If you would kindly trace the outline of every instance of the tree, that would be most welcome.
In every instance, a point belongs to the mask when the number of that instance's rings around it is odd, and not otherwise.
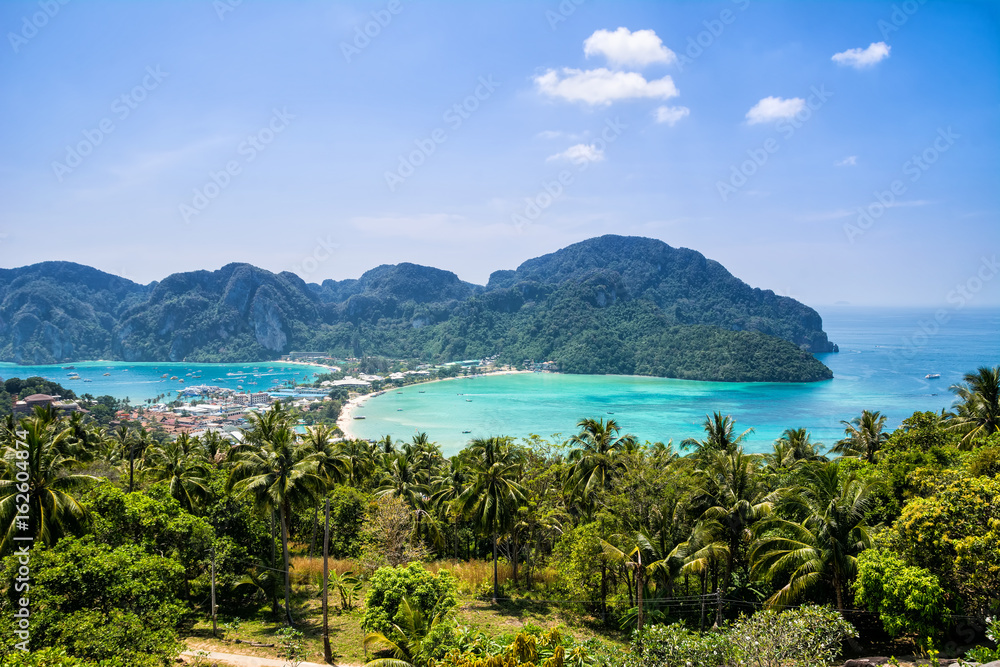
[[[872,544],[865,521],[873,487],[852,474],[842,475],[837,461],[813,466],[806,473],[806,485],[787,498],[784,504],[789,512],[804,515],[804,519],[797,523],[784,518],[774,517],[762,523],[758,529],[759,534],[766,530],[770,533],[755,544],[751,555],[755,572],[776,578],[790,572],[789,581],[768,600],[769,606],[783,606],[797,601],[809,590],[825,585],[833,589],[838,610],[844,610],[844,590],[857,571],[857,556]]]
[[[869,463],[874,463],[883,444],[888,438],[890,434],[882,432],[887,418],[878,411],[864,410],[860,416],[853,419],[849,422],[844,420],[840,421],[845,427],[845,438],[838,441],[831,451],[834,453],[861,458]]]
[[[403,602],[408,599],[411,609],[419,609],[424,615],[434,610],[446,613],[457,607],[457,583],[453,575],[445,569],[435,574],[427,571],[421,563],[414,562],[406,566],[381,568],[371,577],[368,591],[365,598],[365,610],[361,625],[364,632],[391,632],[393,624],[399,624],[404,618]]]
[[[966,373],[963,378],[964,382],[949,387],[958,398],[954,406],[955,414],[950,421],[950,428],[962,434],[962,444],[965,449],[969,449],[974,441],[980,440],[1000,431],[1000,366],[988,367],[983,366],[974,373]]]
[[[775,500],[781,494],[769,490],[759,472],[759,456],[745,454],[739,446],[732,450],[716,449],[707,453],[704,467],[698,471],[701,483],[698,493],[709,505],[702,513],[700,518],[701,530],[707,534],[707,545],[714,552],[724,555],[725,569],[720,588],[718,615],[721,615],[721,598],[725,596],[733,572],[740,564],[746,572],[745,552],[749,545],[754,525],[771,514]]]
[[[914,634],[921,638],[935,635],[946,626],[948,615],[945,594],[936,576],[926,569],[906,565],[902,559],[887,550],[871,549],[859,555],[857,562],[858,576],[853,585],[857,603],[878,614],[884,628],[890,637],[896,637],[903,633]]]
[[[149,456],[145,472],[151,480],[167,480],[170,494],[189,512],[197,513],[200,506],[210,495],[209,473],[206,464],[190,441],[179,439],[153,449]]]
[[[470,484],[457,501],[461,512],[472,519],[484,532],[492,536],[493,548],[493,603],[498,599],[498,578],[497,543],[500,535],[511,523],[518,506],[525,501],[524,491],[519,482],[524,457],[520,449],[512,447],[508,437],[492,437],[485,439],[477,438],[470,444],[472,467],[470,473]]]
[[[416,601],[404,596],[400,604],[396,622],[392,623],[391,629],[388,634],[381,632],[372,632],[365,635],[364,644],[366,650],[371,646],[381,646],[390,651],[394,659],[376,659],[368,662],[364,667],[422,667],[431,664],[436,653],[444,653],[437,650],[440,638],[435,633],[447,620],[450,610],[441,600],[429,612],[424,612]]]
[[[706,439],[699,441],[693,438],[685,439],[682,443],[682,449],[694,448],[697,457],[702,457],[713,451],[733,452],[741,445],[745,438],[755,431],[751,428],[746,430],[738,436],[735,436],[735,422],[730,415],[723,416],[720,412],[714,412],[711,416],[706,415],[703,427],[706,433]]]
[[[614,419],[605,420],[587,418],[578,422],[579,433],[571,438],[568,443],[572,448],[568,458],[570,465],[564,489],[570,495],[581,497],[585,503],[590,504],[595,493],[609,489],[615,476],[623,471],[623,463],[615,456],[627,447],[635,443],[635,437],[630,434],[619,436],[620,428]]]
[[[18,431],[7,433],[3,446],[0,480],[0,526],[3,532],[0,542],[0,553],[5,554],[12,548],[13,538],[29,529],[35,539],[50,545],[55,543],[61,536],[84,520],[87,512],[74,495],[90,483],[98,481],[95,477],[73,473],[82,464],[78,457],[81,453],[80,446],[72,441],[72,431],[60,420],[39,412],[34,416],[21,420]],[[29,526],[19,529],[17,516],[27,513]]]
[[[240,496],[248,494],[253,496],[259,509],[278,512],[279,517],[284,567],[286,620],[293,624],[290,608],[290,561],[288,547],[288,521],[292,506],[312,500],[323,487],[323,480],[316,473],[316,461],[306,448],[297,443],[287,414],[279,408],[273,408],[260,416],[251,416],[252,427],[245,435],[245,440],[258,444],[259,448],[245,448],[235,454],[235,461],[227,481],[227,491],[236,491]]]

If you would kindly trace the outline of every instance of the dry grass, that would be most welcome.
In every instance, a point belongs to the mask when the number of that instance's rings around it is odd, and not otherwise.
[[[317,579],[322,577],[323,565],[323,560],[320,556],[311,558],[302,556],[291,557],[291,577],[293,584],[300,585],[313,584]],[[340,575],[348,571],[359,572],[358,566],[355,561],[348,559],[329,559],[329,566],[330,572]]]

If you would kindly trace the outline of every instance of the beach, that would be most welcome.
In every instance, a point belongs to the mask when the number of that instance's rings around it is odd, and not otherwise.
[[[351,428],[355,421],[354,417],[357,410],[363,407],[366,402],[377,394],[390,390],[386,389],[379,392],[359,396],[350,399],[343,405],[336,424],[344,434],[345,438],[351,439],[356,437]],[[445,378],[439,378],[415,383],[406,387],[418,385],[422,386],[452,380],[459,380],[478,377],[525,374],[533,373],[536,371],[507,369],[479,373],[473,376],[461,376]],[[404,387],[395,387],[394,390],[400,390]]]

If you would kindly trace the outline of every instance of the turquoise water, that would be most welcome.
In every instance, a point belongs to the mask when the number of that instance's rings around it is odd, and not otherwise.
[[[120,399],[129,398],[135,405],[164,394],[170,399],[176,398],[177,392],[188,386],[210,385],[237,390],[241,386],[244,391],[267,391],[289,381],[300,383],[313,382],[313,374],[327,371],[320,367],[280,363],[234,364],[156,363],[136,363],[97,361],[58,365],[26,366],[0,362],[0,378],[40,376],[56,382],[80,395],[87,393],[97,396],[110,395]],[[71,372],[79,373],[79,380],[68,379]],[[169,380],[174,375],[178,380]],[[73,366],[72,370],[63,367]]]
[[[738,429],[755,428],[747,442],[748,451],[765,451],[786,428],[807,427],[817,441],[830,444],[844,435],[840,420],[850,420],[864,409],[879,410],[888,417],[888,426],[894,428],[916,410],[940,410],[951,406],[954,398],[947,388],[979,366],[1000,364],[1000,309],[943,311],[944,324],[933,325],[935,310],[864,309],[840,307],[821,310],[830,339],[839,344],[840,352],[817,356],[834,371],[834,380],[803,384],[765,383],[714,383],[627,376],[582,376],[541,373],[459,379],[406,387],[371,399],[353,414],[367,417],[348,425],[354,435],[374,439],[387,434],[406,439],[423,430],[450,455],[475,437],[503,434],[518,437],[576,433],[575,423],[585,417],[615,418],[625,431],[652,442],[703,436],[701,425],[707,414],[717,410],[735,417]],[[940,379],[924,379],[928,373],[940,373]]]

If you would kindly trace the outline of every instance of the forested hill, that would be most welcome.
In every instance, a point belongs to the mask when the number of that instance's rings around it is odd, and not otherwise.
[[[277,274],[246,264],[230,264],[218,270],[174,274],[157,283],[142,285],[81,265],[56,261],[0,271],[0,359],[22,363],[53,363],[99,358],[133,361],[263,361],[291,351],[320,351],[347,356],[374,355],[440,361],[498,356],[501,362],[554,360],[566,372],[636,374],[725,381],[807,381],[831,378],[831,372],[809,353],[833,351],[816,311],[794,300],[746,285],[719,264],[692,250],[676,249],[654,239],[605,235],[526,262],[515,270],[495,271],[486,287],[463,282],[452,272],[408,263],[378,266],[357,279],[308,284],[291,272]]]

